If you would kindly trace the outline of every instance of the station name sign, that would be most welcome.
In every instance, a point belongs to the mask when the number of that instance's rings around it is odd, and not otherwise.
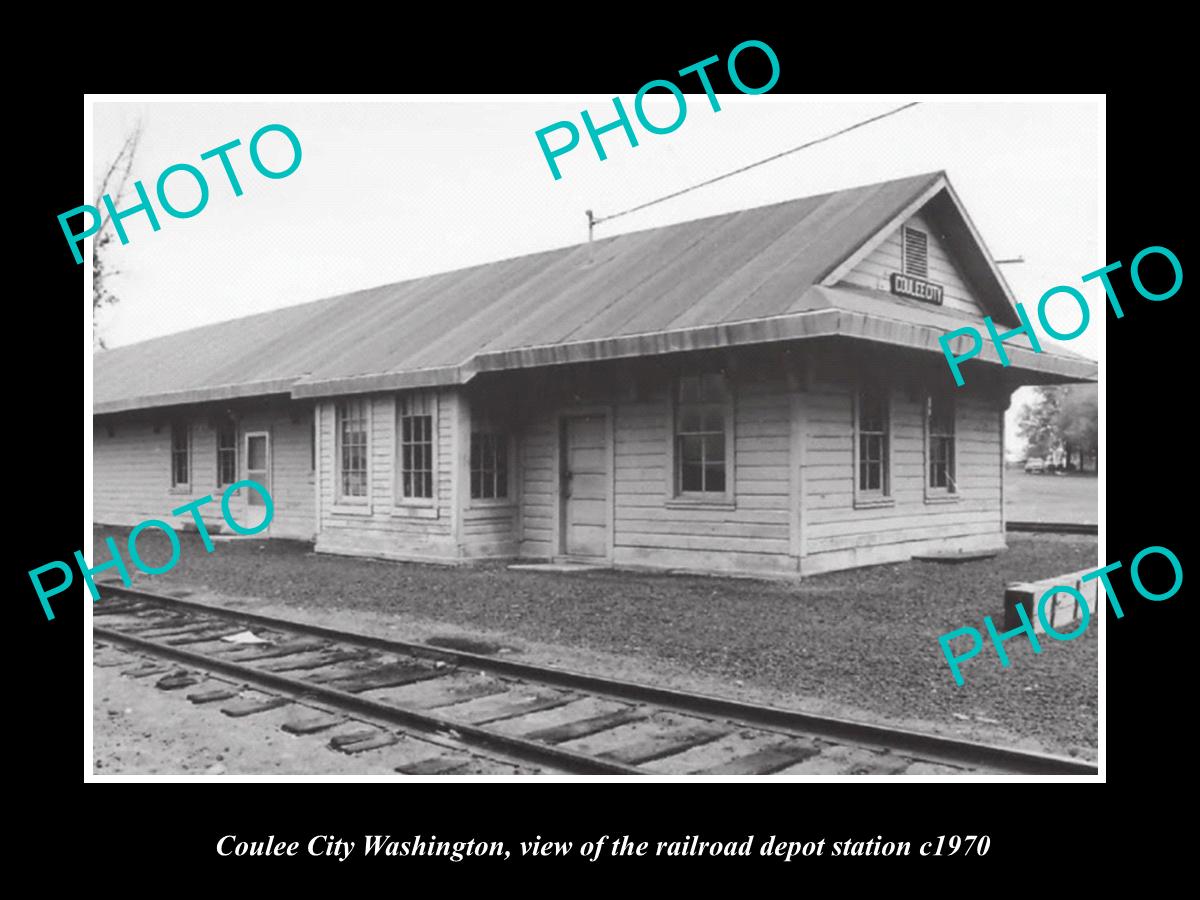
[[[944,298],[944,288],[940,285],[929,282],[899,273],[891,273],[891,292],[897,295],[935,304],[942,305]]]

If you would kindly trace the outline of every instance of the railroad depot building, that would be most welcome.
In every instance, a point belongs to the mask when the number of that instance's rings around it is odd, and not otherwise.
[[[96,354],[94,366],[94,510],[97,523],[135,525],[247,477],[268,486],[276,507],[268,537],[313,540],[318,552],[450,563],[486,558],[569,559],[621,566],[792,576],[909,558],[915,554],[996,549],[1005,546],[1003,415],[1018,385],[1093,380],[1096,365],[1079,357],[1008,346],[1012,365],[1002,368],[992,345],[962,367],[966,386],[956,388],[937,337],[991,314],[998,326],[1018,327],[1013,297],[943,172],[934,173],[721,215],[384,286],[196,329]],[[253,493],[239,491],[231,510],[246,525],[263,520]],[[215,502],[207,507],[211,532],[227,531]]]

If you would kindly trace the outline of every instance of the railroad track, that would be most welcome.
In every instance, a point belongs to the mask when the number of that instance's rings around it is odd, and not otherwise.
[[[1092,535],[1098,535],[1098,526],[1094,524],[1058,522],[1016,521],[1008,520],[1006,524],[1006,531]]]
[[[500,760],[527,771],[628,775],[643,774],[765,775],[770,774],[890,774],[968,771],[1035,774],[1096,775],[1093,763],[617,680],[440,647],[362,635],[105,584],[106,599],[94,607],[97,665],[120,665],[125,654],[106,656],[117,648],[143,658],[128,674],[161,676],[157,685],[166,690],[200,687],[186,695],[195,703],[227,703],[221,710],[231,715],[254,714],[290,704],[297,715],[282,727],[297,733],[335,732],[331,746],[350,753],[387,748],[398,741],[397,729],[429,744],[429,755],[394,767],[407,774],[440,774],[463,770],[474,759]],[[261,643],[236,643],[226,640],[247,630]]]

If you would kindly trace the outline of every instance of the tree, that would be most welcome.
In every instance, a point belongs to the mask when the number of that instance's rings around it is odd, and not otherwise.
[[[1046,387],[1040,386],[1035,389],[1037,397],[1021,411],[1017,432],[1026,442],[1027,454],[1033,456],[1046,456],[1058,443],[1056,430],[1061,397],[1057,387]]]
[[[1075,384],[1062,386],[1038,387],[1036,398],[1022,410],[1018,424],[1018,432],[1027,444],[1027,453],[1032,456],[1043,456],[1060,448],[1065,451],[1068,464],[1077,454],[1081,469],[1086,459],[1098,457],[1098,398],[1096,386],[1091,384]]]
[[[119,207],[126,191],[142,131],[140,120],[128,135],[97,186],[94,207],[100,211],[101,219],[100,227],[93,240],[93,346],[97,349],[105,349],[105,343],[99,332],[98,319],[103,309],[115,305],[119,298],[111,291],[109,279],[120,271],[111,267],[106,258],[106,250],[113,238],[113,230],[108,227],[110,219],[103,197],[108,194],[112,199],[114,207]]]
[[[1058,413],[1058,429],[1061,441],[1067,452],[1068,460],[1077,452],[1080,457],[1080,467],[1083,467],[1085,457],[1098,456],[1098,393],[1096,385],[1079,384],[1064,386]]]

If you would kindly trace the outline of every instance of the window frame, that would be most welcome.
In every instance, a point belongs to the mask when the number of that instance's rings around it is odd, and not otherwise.
[[[218,491],[239,480],[240,466],[239,437],[237,423],[230,419],[217,424],[214,430],[214,434],[216,449],[216,462],[215,483]],[[229,481],[222,481],[222,453],[230,451],[233,455],[233,478]],[[232,445],[223,447],[221,443],[221,436],[223,430],[231,433],[233,437]]]
[[[669,409],[667,441],[668,452],[666,507],[703,507],[734,508],[736,504],[735,416],[736,412],[735,385],[729,371],[721,366],[717,368],[689,369],[677,372],[670,382],[668,403]],[[682,486],[682,462],[679,427],[682,415],[681,408],[686,405],[680,399],[682,379],[689,377],[701,377],[706,375],[719,375],[723,381],[724,393],[723,410],[725,487],[723,491],[683,491]],[[710,401],[696,401],[703,406],[716,405]]]
[[[956,502],[962,497],[958,482],[958,465],[959,455],[957,446],[959,433],[958,416],[958,405],[954,396],[948,393],[926,394],[923,416],[924,449],[923,460],[923,477],[925,503]],[[935,399],[948,404],[950,409],[949,419],[952,430],[949,436],[951,443],[947,471],[947,485],[944,487],[931,485],[931,470],[933,463],[933,447],[935,438],[945,438],[944,434],[936,435],[932,432],[933,406]]]
[[[466,468],[466,491],[469,507],[512,506],[517,503],[516,484],[514,477],[515,447],[514,436],[510,429],[499,427],[492,420],[472,418],[468,438]],[[473,449],[476,435],[488,435],[497,437],[497,447],[504,447],[505,463],[504,467],[506,492],[504,496],[488,497],[475,497],[472,489],[473,459]],[[494,470],[498,473],[501,467],[497,466]]]
[[[433,391],[415,391],[396,396],[394,415],[393,504],[397,514],[420,515],[438,507],[439,477],[438,461],[439,409],[437,393]],[[431,492],[429,497],[406,496],[404,492],[404,456],[403,419],[408,418],[424,418],[430,418],[429,451],[429,467]],[[423,411],[412,412],[416,404],[423,405]],[[407,442],[415,446],[419,442]]]
[[[894,419],[893,415],[894,405],[891,389],[879,384],[865,383],[859,385],[854,392],[852,403],[852,417],[853,503],[856,508],[874,508],[894,505]],[[860,471],[862,461],[861,448],[863,433],[862,428],[863,396],[869,393],[877,394],[883,406],[882,418],[884,429],[882,433],[884,440],[881,463],[881,487],[877,489],[866,489],[861,486]]]
[[[930,244],[928,231],[906,223],[901,228],[901,270],[903,274],[928,282]],[[911,271],[908,254],[908,232],[921,235],[925,244],[925,272],[919,273]]]
[[[372,486],[371,465],[372,426],[373,404],[369,397],[360,396],[341,399],[334,401],[334,487],[335,507],[342,507],[341,511],[349,511],[357,513],[369,513]],[[364,479],[364,495],[353,495],[344,493],[343,448],[343,407],[360,402],[363,406],[363,417],[365,432],[365,441],[363,450],[365,458]]]
[[[170,493],[190,493],[194,471],[194,463],[192,449],[192,429],[190,423],[183,421],[171,421],[169,425],[168,446]],[[186,481],[177,481],[175,464],[177,452],[175,443],[176,429],[182,429],[184,438],[184,447],[183,451],[188,476]]]

